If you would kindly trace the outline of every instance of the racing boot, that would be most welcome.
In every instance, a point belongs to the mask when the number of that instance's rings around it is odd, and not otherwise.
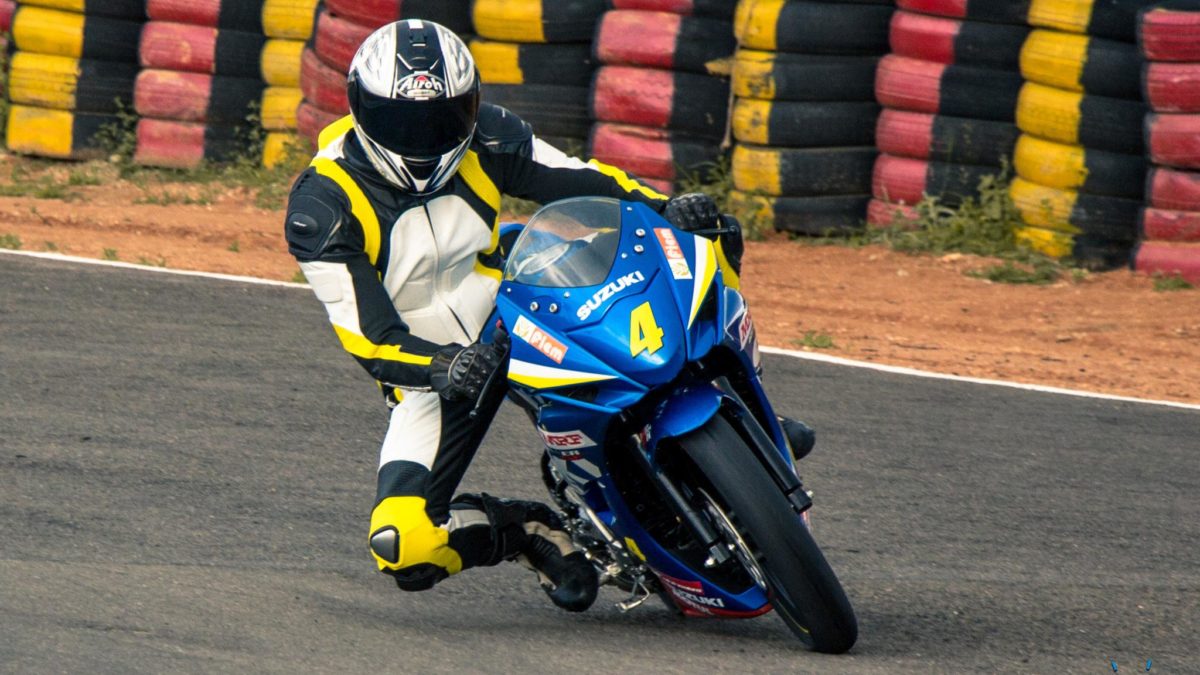
[[[779,416],[779,422],[790,447],[794,460],[798,461],[808,455],[812,450],[815,444],[815,431],[805,423],[787,417]]]
[[[530,507],[526,515],[524,529],[528,539],[517,560],[537,573],[540,584],[553,603],[562,609],[573,612],[581,612],[587,610],[597,598],[599,578],[595,568],[582,551],[575,549],[570,537],[564,529],[560,517],[548,507],[540,503],[528,502]]]

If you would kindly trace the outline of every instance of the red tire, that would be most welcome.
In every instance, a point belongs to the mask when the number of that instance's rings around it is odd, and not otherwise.
[[[309,140],[315,148],[318,138],[321,131],[344,116],[322,110],[305,100],[297,109],[297,129],[300,136]]]
[[[139,47],[139,61],[142,68],[215,74],[235,77],[262,78],[260,60],[266,40],[265,35],[229,30],[220,30],[210,27],[152,20],[145,25]]]
[[[876,79],[876,98],[884,106],[897,109],[975,119],[984,119],[1011,122],[1015,120],[1016,106],[1023,80],[1018,72],[943,64],[888,54],[880,63]]]
[[[589,155],[604,163],[613,165],[641,177],[672,181],[682,178],[687,172],[705,163],[713,162],[721,155],[717,145],[679,137],[661,129],[604,123],[597,123],[592,130],[589,145]]]
[[[352,60],[359,46],[374,30],[368,26],[353,22],[332,14],[322,9],[319,14],[315,34],[315,52],[325,64],[340,72],[348,72]]]
[[[1200,173],[1175,170],[1163,167],[1154,167],[1148,174],[1146,184],[1147,203],[1155,208],[1188,211],[1200,211]]]
[[[1143,238],[1149,240],[1200,243],[1200,211],[1183,211],[1147,208],[1142,212],[1141,233]]]
[[[264,0],[146,0],[146,15],[150,20],[168,21],[258,33],[263,33],[262,12]]]
[[[244,141],[233,127],[209,126],[203,124],[152,119],[140,119],[137,128],[137,146],[133,160],[140,165],[186,169],[195,168],[205,161],[229,161],[242,152]]]
[[[916,208],[910,205],[893,203],[872,198],[868,205],[866,221],[869,225],[878,228],[887,228],[904,224],[904,221],[915,221],[919,218]]]
[[[598,26],[594,46],[597,57],[604,64],[641,66],[704,73],[708,62],[732,55],[736,46],[731,23],[714,19],[687,17],[667,12],[616,10],[605,13]]]
[[[897,0],[897,6],[906,10],[940,16],[1008,24],[1024,24],[1030,0]]]
[[[1025,26],[1012,26],[959,20],[898,10],[893,16],[890,27],[889,40],[893,54],[947,64],[961,64],[1015,70],[1019,67],[1021,48],[1031,29]]]
[[[907,111],[884,109],[879,117],[876,129],[876,143],[881,152],[897,156],[946,162],[994,166],[999,167],[1005,157],[1011,158],[1020,131],[1013,123],[933,115]]]
[[[1143,74],[1144,98],[1154,111],[1173,113],[1186,112],[1191,113],[1200,112],[1200,63],[1152,63],[1148,64]]]
[[[195,122],[238,124],[245,122],[261,102],[265,83],[258,79],[215,76],[200,73],[160,70],[143,70],[138,76],[134,92],[134,107],[139,115],[161,119]]]
[[[723,137],[727,119],[728,83],[716,78],[695,74],[652,69],[621,66],[604,66],[598,70],[593,84],[591,104],[592,116],[596,120],[675,130],[717,140]]]
[[[323,110],[342,115],[349,114],[349,105],[346,93],[346,75],[322,62],[311,48],[306,48],[303,53],[301,65],[301,88],[306,99]]]
[[[346,19],[374,29],[399,19],[410,18],[421,18],[439,23],[461,35],[472,34],[471,14],[470,10],[471,0],[326,0],[325,5],[329,12]]]
[[[959,204],[964,198],[977,196],[980,178],[1000,172],[997,168],[993,167],[925,161],[882,154],[877,158],[874,168],[872,184],[873,196],[877,199],[893,203],[913,205],[921,201],[926,195],[938,197],[942,202],[951,205]]]
[[[1147,241],[1140,244],[1133,260],[1133,266],[1137,271],[1149,274],[1177,275],[1194,284],[1200,284],[1200,244],[1193,244]]]
[[[613,0],[613,5],[615,9],[662,11],[688,16],[704,16],[728,20],[732,18],[737,4],[737,0]]]
[[[1182,2],[1164,2],[1153,8],[1143,11],[1138,20],[1138,38],[1146,58],[1153,61],[1200,62],[1200,11],[1200,2],[1186,1]]]
[[[1150,158],[1154,163],[1173,167],[1189,169],[1200,169],[1200,114],[1151,114],[1146,116],[1145,131]]]

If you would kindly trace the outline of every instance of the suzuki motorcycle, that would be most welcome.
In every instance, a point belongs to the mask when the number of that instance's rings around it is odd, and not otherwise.
[[[645,205],[596,196],[554,202],[533,215],[512,247],[498,294],[497,315],[509,334],[508,396],[529,413],[544,441],[543,476],[573,538],[598,569],[602,583],[615,584],[632,595],[618,606],[627,612],[655,594],[687,616],[754,617],[774,609],[807,648],[840,654],[856,643],[857,623],[848,598],[807,528],[810,494],[802,486],[787,440],[760,383],[759,355],[753,323],[742,295],[725,284],[713,241],[676,229]]]

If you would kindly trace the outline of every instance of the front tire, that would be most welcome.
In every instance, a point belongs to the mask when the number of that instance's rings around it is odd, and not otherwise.
[[[765,581],[771,604],[795,635],[811,650],[827,653],[841,653],[851,649],[857,638],[857,621],[842,586],[800,517],[737,432],[726,419],[718,415],[698,430],[679,440],[698,475],[692,479],[705,484],[699,492],[715,501],[741,537],[742,542],[726,542],[749,548]],[[755,570],[747,569],[753,578]]]

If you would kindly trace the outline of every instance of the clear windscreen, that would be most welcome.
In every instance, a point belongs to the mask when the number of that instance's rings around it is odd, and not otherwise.
[[[531,285],[569,288],[597,285],[606,279],[616,258],[620,234],[620,201],[605,197],[584,197],[563,200],[549,204],[534,214],[515,243],[506,265],[505,280]]]

